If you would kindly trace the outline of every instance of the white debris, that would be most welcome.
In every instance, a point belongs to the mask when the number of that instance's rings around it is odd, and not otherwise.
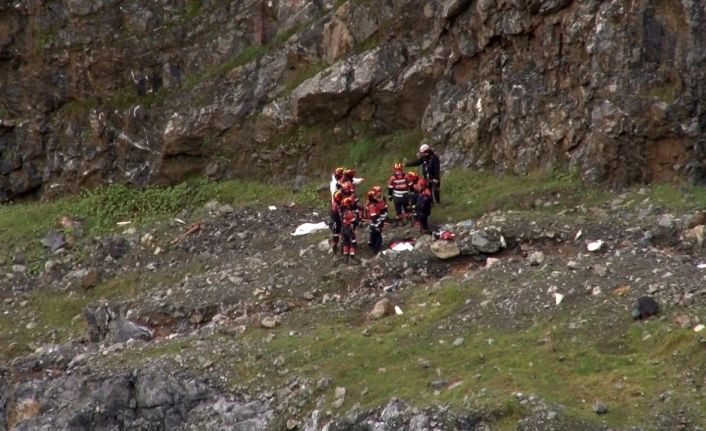
[[[131,221],[120,221],[115,224],[118,226],[123,226],[131,224]]]
[[[590,242],[587,246],[587,250],[593,252],[598,251],[602,248],[604,244],[604,240],[598,240],[596,241]]]
[[[700,332],[706,328],[706,326],[704,324],[700,324],[693,328],[695,332]]]
[[[556,292],[554,293],[555,301],[555,305],[559,305],[563,300],[564,299],[564,295],[560,293]]]
[[[268,208],[270,211],[274,211],[278,209],[276,208],[278,207],[272,205],[268,206]]]
[[[290,235],[297,236],[309,234],[318,230],[328,229],[328,225],[324,222],[318,223],[305,223],[301,225],[296,228],[294,233]]]
[[[582,230],[580,230],[576,233],[575,238],[575,240],[578,240],[582,235]]]
[[[411,251],[414,249],[414,245],[408,242],[399,242],[390,248],[391,250],[396,251]]]
[[[398,306],[396,304],[395,309],[395,313],[398,315],[402,315],[403,313],[402,309]]]

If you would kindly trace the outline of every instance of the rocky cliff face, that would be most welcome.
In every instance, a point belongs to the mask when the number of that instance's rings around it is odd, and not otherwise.
[[[618,184],[688,175],[701,177],[706,119],[706,2],[702,0],[636,0],[632,1],[512,0],[356,1],[311,0],[229,1],[25,0],[0,4],[0,199],[4,200],[35,191],[70,190],[111,181],[126,181],[139,184],[175,182],[189,174],[311,177],[327,172],[317,154],[336,152],[336,145],[350,141],[354,123],[363,122],[380,134],[418,128],[447,163],[496,172],[524,172],[561,165],[579,168],[587,180],[608,180]],[[324,131],[306,139],[294,139],[305,127]]]

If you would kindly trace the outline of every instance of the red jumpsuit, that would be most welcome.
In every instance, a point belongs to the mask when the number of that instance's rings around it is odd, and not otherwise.
[[[409,205],[409,187],[405,174],[401,173],[400,174],[396,174],[390,177],[388,181],[388,194],[392,199],[395,207],[396,215],[398,222],[401,218],[405,218],[409,216],[408,203]]]
[[[355,229],[358,223],[358,214],[355,208],[342,206],[341,211],[342,231],[341,229],[342,236],[343,254],[347,256],[355,256],[357,248]]]

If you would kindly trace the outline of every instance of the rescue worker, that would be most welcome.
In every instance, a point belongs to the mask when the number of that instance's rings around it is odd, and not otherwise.
[[[366,204],[368,218],[369,236],[368,244],[372,252],[376,254],[382,249],[382,232],[384,220],[381,215],[381,210],[380,203],[377,199],[377,194],[374,190],[370,190],[367,195],[368,199]]]
[[[383,223],[387,221],[388,214],[387,201],[385,197],[382,192],[383,191],[382,187],[375,185],[371,190],[375,192],[377,203],[378,201],[378,207]]]
[[[337,167],[334,171],[331,178],[330,187],[331,197],[333,203],[333,198],[335,193],[341,189],[341,183],[343,179],[345,168],[341,167]]]
[[[433,198],[432,197],[432,193],[428,187],[428,182],[424,179],[420,179],[418,183],[418,188],[419,190],[416,205],[416,214],[420,227],[420,232],[423,234],[430,234],[431,230],[428,223],[428,217],[430,217]]]
[[[409,189],[406,177],[403,171],[403,165],[398,162],[393,165],[394,174],[388,179],[388,195],[394,204],[396,215],[395,222],[398,226],[405,218],[409,217],[408,205],[409,203]]]
[[[349,182],[353,185],[354,191],[356,186],[360,184],[364,181],[364,178],[362,178],[356,177],[356,170],[353,168],[349,168],[344,170],[342,183],[343,182]]]
[[[407,163],[407,166],[417,166],[422,165],[422,172],[423,176],[428,182],[434,196],[436,203],[440,203],[440,161],[438,156],[433,151],[428,144],[421,145],[419,150],[420,158],[412,162]]]
[[[409,171],[406,175],[407,180],[410,193],[409,194],[410,225],[414,225],[417,221],[416,216],[416,203],[418,195],[418,185],[419,177],[417,173],[413,171]]]
[[[341,213],[342,231],[341,229],[343,253],[348,264],[352,260],[357,259],[355,255],[357,250],[357,246],[355,230],[359,222],[358,214],[354,206],[353,198],[349,197],[345,197],[342,202]]]
[[[332,236],[331,240],[332,250],[334,254],[338,252],[338,246],[340,239],[342,225],[341,218],[341,207],[343,199],[343,195],[340,191],[336,191],[332,200],[330,211],[330,216],[329,227],[332,232]]]
[[[355,193],[355,190],[353,184],[349,182],[343,182],[341,186],[341,192],[344,199],[348,197],[352,199],[358,218],[361,216],[360,205],[359,201]]]

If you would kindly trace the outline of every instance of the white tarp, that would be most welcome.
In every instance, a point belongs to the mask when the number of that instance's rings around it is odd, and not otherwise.
[[[328,229],[328,225],[324,222],[318,223],[305,223],[301,225],[296,228],[294,233],[290,235],[297,236],[309,234],[316,231]]]

